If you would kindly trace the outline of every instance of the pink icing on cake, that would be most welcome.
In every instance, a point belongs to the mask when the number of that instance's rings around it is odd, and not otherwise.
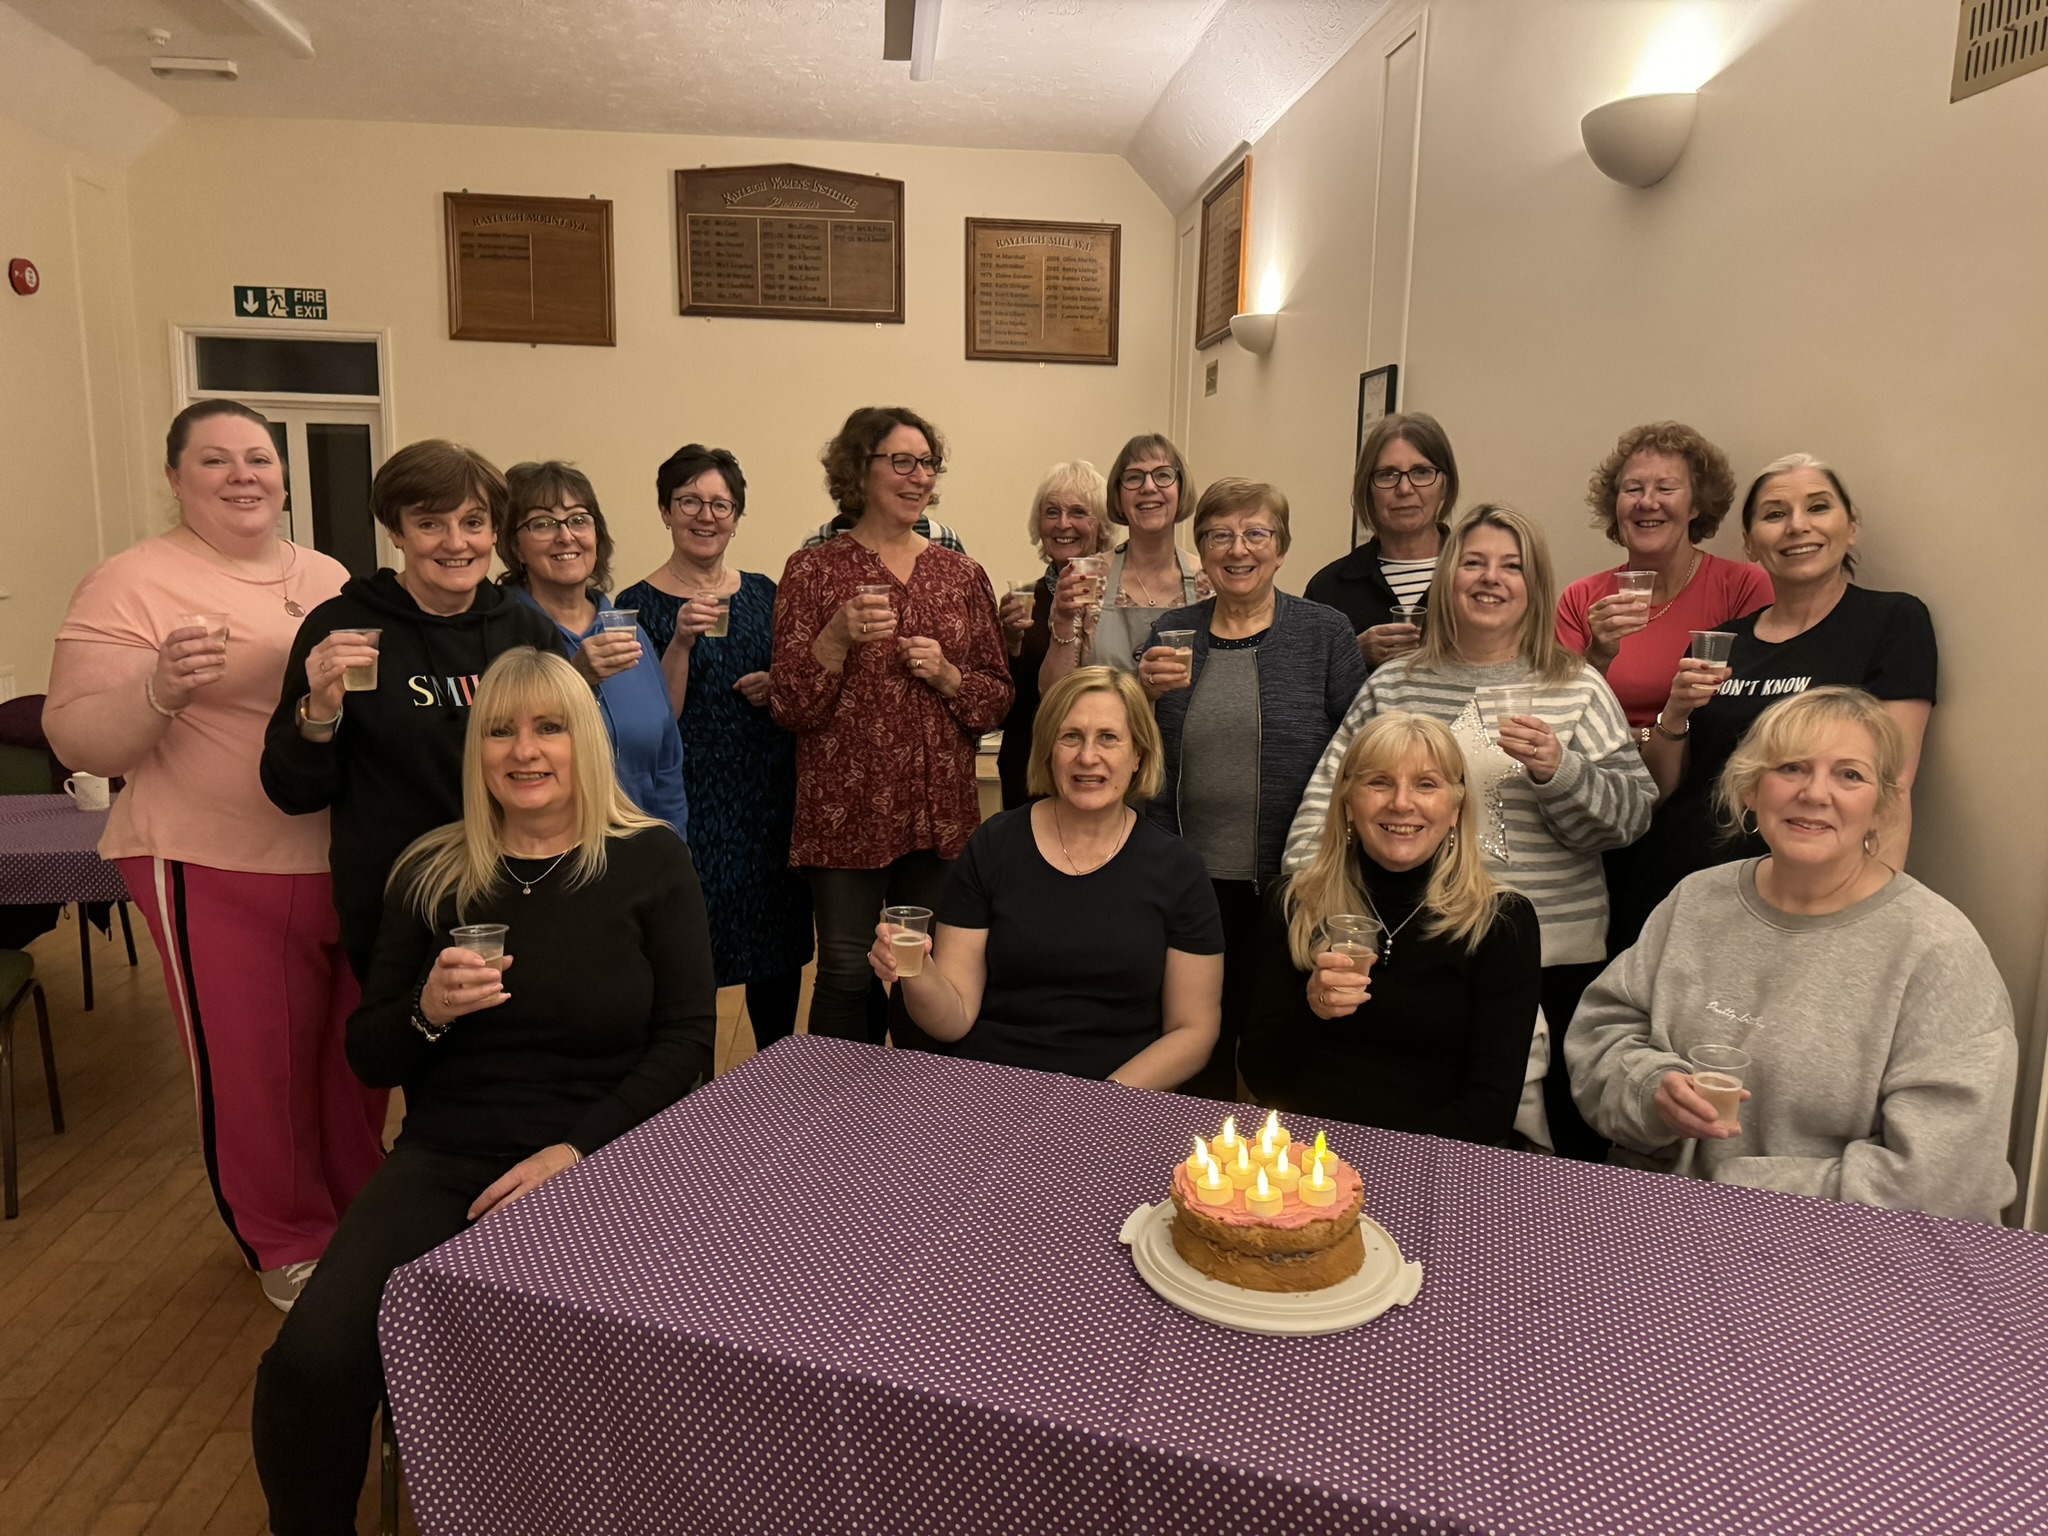
[[[1228,1206],[1202,1203],[1184,1161],[1175,1167],[1174,1187],[1183,1204],[1227,1226],[1243,1227],[1266,1226],[1285,1230],[1302,1227],[1314,1221],[1331,1219],[1349,1208],[1353,1201],[1362,1198],[1362,1179],[1350,1165],[1336,1158],[1325,1158],[1325,1169],[1335,1177],[1336,1197],[1329,1207],[1310,1207],[1295,1193],[1284,1194],[1281,1212],[1271,1218],[1254,1215],[1246,1209],[1243,1189],[1238,1190]]]

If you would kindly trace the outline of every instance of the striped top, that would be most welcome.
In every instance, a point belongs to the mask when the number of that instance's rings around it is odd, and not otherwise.
[[[1291,873],[1309,862],[1321,838],[1337,770],[1355,735],[1381,711],[1405,710],[1449,725],[1467,756],[1468,792],[1481,795],[1481,828],[1489,872],[1503,885],[1527,897],[1539,916],[1544,966],[1604,961],[1608,903],[1599,853],[1634,842],[1649,826],[1656,793],[1615,696],[1597,671],[1584,664],[1574,679],[1558,684],[1536,683],[1522,661],[1475,665],[1454,662],[1428,669],[1412,654],[1386,663],[1369,677],[1319,762],[1291,827],[1284,862]],[[1535,711],[1557,734],[1565,750],[1559,769],[1547,784],[1538,784],[1496,745],[1479,720],[1475,690],[1512,683],[1535,687]]]

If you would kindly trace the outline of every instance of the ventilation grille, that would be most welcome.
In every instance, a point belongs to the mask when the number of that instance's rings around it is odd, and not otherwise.
[[[1962,0],[1951,94],[1952,102],[1984,91],[2048,64],[2048,0]]]

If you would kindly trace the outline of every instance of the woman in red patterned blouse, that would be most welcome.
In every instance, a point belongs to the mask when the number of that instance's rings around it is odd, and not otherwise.
[[[867,1039],[868,947],[884,904],[936,906],[950,868],[980,820],[974,754],[978,735],[1002,724],[1014,696],[994,595],[981,566],[916,534],[914,526],[932,504],[944,449],[936,429],[910,410],[893,407],[856,409],[822,455],[833,499],[858,521],[831,542],[791,556],[776,602],[770,701],[774,719],[798,737],[798,795],[790,861],[810,878],[819,937],[818,966],[809,1026],[811,1034]]]

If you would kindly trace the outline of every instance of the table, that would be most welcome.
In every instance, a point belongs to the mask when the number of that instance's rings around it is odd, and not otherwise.
[[[413,1505],[428,1536],[468,1533],[1154,1533],[1187,1536],[1338,1532],[1558,1536],[1810,1536],[2048,1531],[2048,1237],[1336,1125],[1332,1145],[1363,1168],[1369,1210],[1427,1270],[1419,1299],[1351,1333],[1302,1340],[1232,1334],[1171,1309],[1142,1285],[1115,1234],[1136,1204],[1161,1197],[1173,1163],[1224,1108],[1201,1100],[800,1036],[787,1040],[393,1277],[382,1304],[382,1346]]]
[[[138,963],[126,903],[131,898],[118,867],[100,857],[97,850],[109,812],[80,810],[67,794],[0,796],[0,905],[74,904],[78,907],[81,965],[85,1009],[94,1007],[86,904],[104,902],[118,905],[130,966]]]

